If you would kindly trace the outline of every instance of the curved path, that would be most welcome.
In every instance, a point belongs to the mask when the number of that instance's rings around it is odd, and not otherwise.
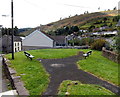
[[[120,90],[119,92],[120,88],[112,84],[107,82],[108,81],[104,81],[86,72],[82,70],[77,68],[76,62],[79,60],[83,59],[82,55],[83,53],[83,52],[81,52],[77,55],[66,58],[60,59],[39,59],[47,71],[50,75],[50,82],[46,91],[46,92],[43,93],[43,95],[55,95],[57,94],[59,85],[60,85],[63,80],[71,80],[75,81],[77,80],[81,82],[81,83],[88,84],[95,84],[100,85],[106,88],[107,89],[108,89],[118,95],[120,95]]]

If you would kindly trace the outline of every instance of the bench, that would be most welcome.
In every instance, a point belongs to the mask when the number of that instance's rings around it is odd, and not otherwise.
[[[35,57],[34,56],[25,51],[24,52],[25,56],[31,60],[33,60],[31,59]]]
[[[86,52],[90,55],[92,54],[92,51],[90,51]]]
[[[84,56],[86,60],[86,57],[89,57],[89,55],[90,54],[87,53],[83,54],[83,58]]]
[[[87,53],[83,54],[83,58],[84,56],[86,60],[87,57],[90,57],[88,56],[92,54],[92,51],[88,51]]]

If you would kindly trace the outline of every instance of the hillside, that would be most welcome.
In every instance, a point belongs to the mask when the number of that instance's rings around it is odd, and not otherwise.
[[[116,10],[108,10],[110,11],[105,11],[90,13],[86,14],[76,15],[72,17],[67,18],[54,22],[44,25],[41,25],[40,28],[41,30],[47,33],[49,31],[54,31],[58,29],[58,28],[62,28],[62,27],[66,26],[70,27],[68,26],[78,26],[81,30],[81,28],[84,29],[88,28],[89,27],[94,24],[94,23],[100,19],[103,19],[105,17],[111,17],[116,16],[118,15],[118,11]],[[31,31],[27,31],[20,34],[21,35],[25,35],[25,36],[32,32],[32,31],[36,29],[37,28],[32,29]]]
[[[110,11],[106,11],[91,13],[87,14],[77,15],[72,17],[57,21],[57,22],[50,23],[46,25],[41,26],[41,30],[45,31],[46,32],[51,30],[55,30],[64,26],[79,26],[80,28],[80,26],[85,24],[89,21],[93,19],[95,19],[99,17],[105,17],[114,16],[118,15],[118,11],[117,10],[114,10]]]

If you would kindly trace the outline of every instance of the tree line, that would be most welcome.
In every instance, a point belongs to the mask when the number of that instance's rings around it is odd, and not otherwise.
[[[2,36],[5,35],[12,35],[12,28],[1,28]],[[14,31],[14,35],[17,36],[18,34],[18,30],[17,26],[15,26]]]
[[[79,32],[79,30],[78,26],[74,26],[68,27],[69,26],[65,26],[61,28],[56,29],[58,30],[52,31],[51,31],[46,32],[50,35],[69,35],[75,32]]]

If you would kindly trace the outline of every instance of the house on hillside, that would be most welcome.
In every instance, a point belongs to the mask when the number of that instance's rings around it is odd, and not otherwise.
[[[0,43],[2,43],[2,48],[1,48],[3,53],[11,53],[12,51],[12,45],[11,40],[12,42],[11,37],[10,35],[4,35],[4,36],[0,38]],[[14,36],[14,52],[18,52],[22,50],[22,39],[18,36]]]
[[[104,35],[117,35],[117,31],[105,31],[103,32],[95,32],[90,34],[93,35],[97,35],[95,36]]]
[[[39,30],[36,30],[32,32],[32,33],[25,37],[26,38],[22,40],[23,48],[23,50],[37,49],[44,48],[52,48],[58,46],[65,46],[65,36],[51,36],[47,34],[46,33]]]

